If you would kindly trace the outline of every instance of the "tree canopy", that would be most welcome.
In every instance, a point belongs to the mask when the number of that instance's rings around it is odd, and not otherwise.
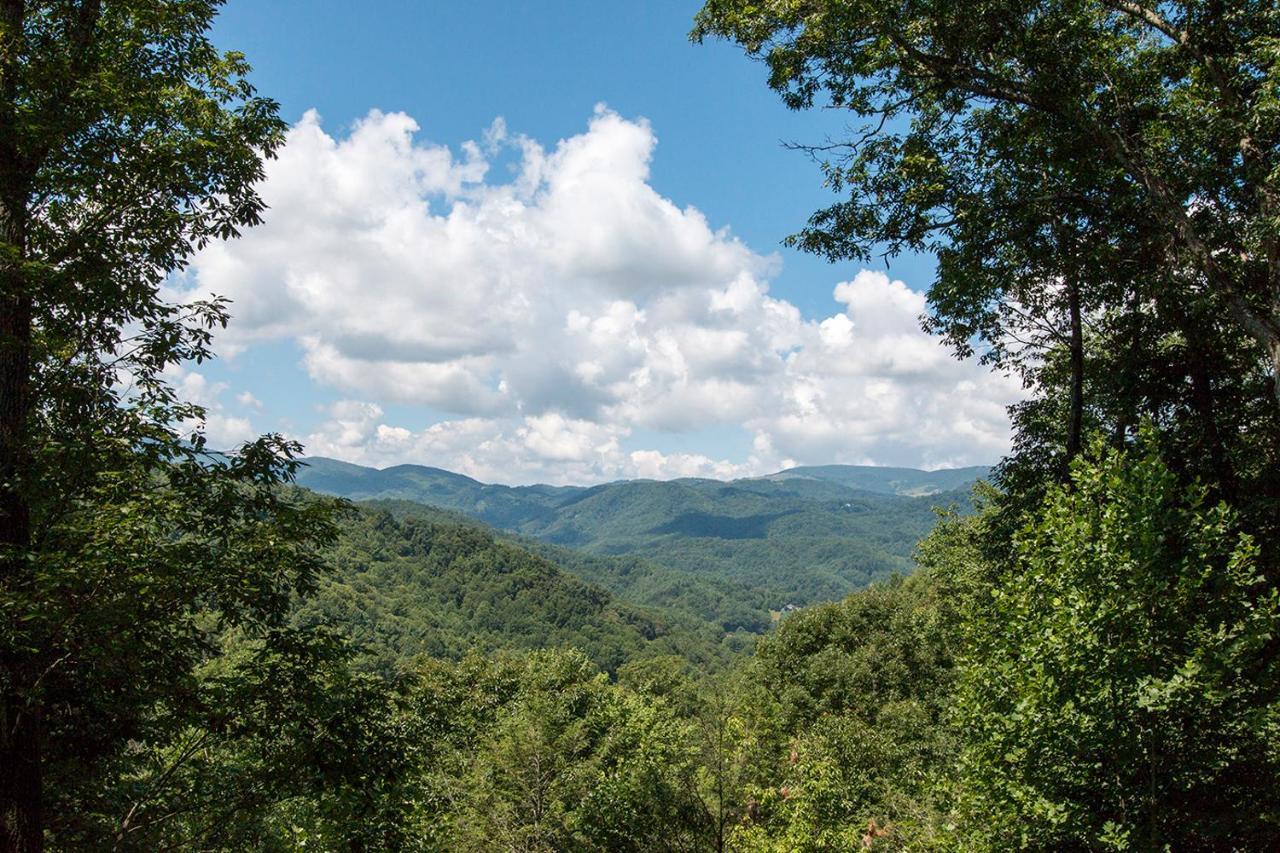
[[[727,36],[769,64],[771,84],[793,108],[827,104],[867,120],[864,133],[817,148],[828,184],[849,198],[815,214],[795,243],[831,257],[866,257],[877,246],[937,251],[941,274],[932,294],[936,324],[963,350],[972,334],[993,330],[992,303],[1023,302],[1026,273],[1035,273],[1042,292],[1092,255],[1120,250],[1109,262],[1123,278],[1156,266],[1181,299],[1211,299],[1257,347],[1258,358],[1280,369],[1280,243],[1276,234],[1280,199],[1280,81],[1276,9],[1267,2],[1180,2],[1147,4],[1108,0],[1027,4],[1001,1],[962,5],[916,0],[885,5],[857,0],[788,0],[759,4],[736,0],[709,0],[698,15],[694,37]],[[1118,218],[1124,221],[1123,236],[1108,231]],[[1001,285],[990,276],[1013,272]]]
[[[0,848],[39,851],[46,826],[75,815],[77,801],[145,730],[157,704],[190,687],[195,666],[216,652],[216,632],[233,628],[265,639],[283,624],[292,594],[310,588],[320,564],[314,548],[332,535],[325,503],[278,489],[291,475],[296,444],[268,435],[227,458],[206,453],[199,408],[181,400],[167,381],[169,367],[211,357],[212,331],[228,321],[223,301],[173,305],[162,297],[160,285],[208,241],[230,238],[260,220],[263,206],[254,186],[284,134],[275,103],[254,93],[243,56],[216,50],[206,34],[219,2],[139,0],[17,0],[0,4],[0,606],[6,616],[0,631]]]

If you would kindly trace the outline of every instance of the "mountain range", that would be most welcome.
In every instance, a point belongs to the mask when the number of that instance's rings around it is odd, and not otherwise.
[[[380,470],[322,457],[311,457],[298,476],[300,486],[358,501],[377,501],[399,518],[413,514],[415,504],[454,511],[498,529],[554,562],[626,599],[653,606],[670,596],[708,601],[699,615],[736,627],[768,610],[838,599],[878,578],[911,571],[913,548],[936,522],[936,507],[968,508],[968,488],[989,473],[986,467],[925,471],[913,469],[839,465],[793,468],[763,477],[730,481],[702,479],[627,480],[593,486],[511,486],[486,484],[460,474],[426,466],[402,465]]]

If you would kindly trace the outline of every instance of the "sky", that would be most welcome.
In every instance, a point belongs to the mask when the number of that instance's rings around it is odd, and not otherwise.
[[[261,432],[278,431],[304,442],[309,453],[380,467],[403,463],[434,465],[495,483],[591,483],[633,477],[751,477],[799,464],[879,464],[934,468],[994,462],[1008,447],[1007,405],[1020,393],[1016,381],[955,358],[917,324],[934,267],[931,257],[911,256],[869,264],[832,264],[781,245],[814,211],[835,201],[813,161],[784,142],[819,143],[845,134],[847,117],[831,110],[788,111],[765,84],[765,69],[728,43],[691,44],[687,38],[697,2],[333,2],[329,0],[229,0],[212,34],[218,46],[247,54],[258,91],[277,100],[292,129],[259,190],[269,206],[265,223],[232,242],[208,246],[169,287],[173,299],[229,296],[233,318],[213,363],[174,369],[170,379],[208,411],[206,430],[214,446],[230,447]]]

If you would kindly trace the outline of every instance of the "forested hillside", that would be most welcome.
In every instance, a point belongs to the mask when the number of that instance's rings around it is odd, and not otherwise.
[[[602,587],[579,579],[517,544],[501,541],[480,525],[421,510],[396,518],[385,510],[355,510],[342,517],[338,541],[325,554],[332,571],[321,580],[317,591],[295,610],[295,625],[327,624],[351,638],[369,664],[389,673],[410,668],[428,658],[460,659],[469,649],[489,653],[499,650],[580,649],[596,667],[611,673],[628,661],[665,654],[681,656],[703,671],[718,669],[750,639],[727,637],[721,626],[698,619],[687,607],[659,611],[622,603]]]
[[[939,472],[847,466],[792,470],[766,478],[722,482],[713,480],[627,481],[592,487],[510,487],[485,484],[438,469],[406,465],[380,471],[325,459],[310,459],[298,481],[312,489],[353,499],[398,499],[455,510],[502,529],[598,556],[636,556],[655,566],[757,592],[759,604],[767,610],[837,599],[875,579],[911,570],[914,545],[933,526],[936,507],[968,506],[967,489],[986,469]]]
[[[719,625],[726,631],[742,630],[759,633],[770,628],[774,617],[767,605],[770,596],[767,590],[742,581],[718,577],[710,573],[665,568],[635,556],[601,556],[553,545],[526,537],[519,540],[529,550],[545,557],[572,574],[608,589],[624,600],[650,607],[690,614]]]

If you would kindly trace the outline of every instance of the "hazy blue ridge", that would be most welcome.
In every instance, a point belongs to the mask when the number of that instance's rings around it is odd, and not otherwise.
[[[935,506],[968,507],[968,487],[989,471],[985,467],[938,471],[860,466],[823,466],[792,469],[765,477],[726,482],[704,479],[619,481],[590,487],[508,486],[486,484],[442,469],[407,464],[379,470],[316,457],[299,474],[301,486],[355,500],[408,501],[457,512],[507,532],[598,557],[632,557],[649,564],[642,578],[610,580],[620,565],[580,562],[570,570],[633,602],[655,605],[665,597],[679,602],[690,612],[728,627],[757,624],[766,610],[838,599],[876,579],[913,570],[913,548],[936,522]],[[722,585],[714,589],[693,583],[694,578]],[[564,565],[574,560],[562,554],[556,562]]]
[[[930,471],[916,469],[872,466],[830,465],[789,468],[764,478],[772,481],[805,480],[826,481],[861,490],[908,496],[925,496],[950,491],[967,489],[974,481],[988,478],[991,469],[987,466],[978,466]]]

